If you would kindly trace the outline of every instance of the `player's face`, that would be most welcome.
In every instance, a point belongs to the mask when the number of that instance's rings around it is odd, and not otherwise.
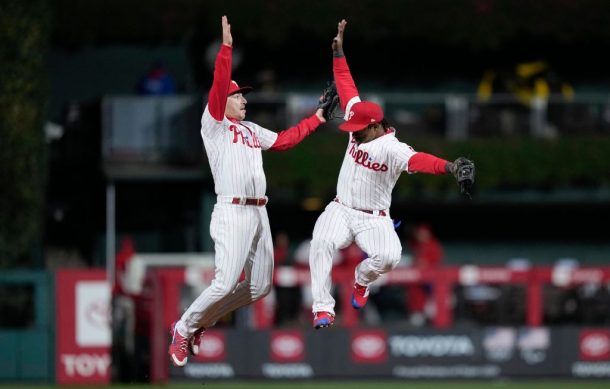
[[[246,115],[246,111],[245,106],[246,108],[247,101],[244,96],[240,93],[235,93],[235,94],[228,96],[225,111],[225,115],[230,118],[240,120],[244,120]]]
[[[353,136],[357,143],[366,143],[377,138],[377,132],[376,130],[377,126],[375,125],[370,125],[359,131],[353,132]]]

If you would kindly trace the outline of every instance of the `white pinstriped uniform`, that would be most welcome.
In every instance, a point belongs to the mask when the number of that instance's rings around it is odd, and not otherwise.
[[[340,171],[337,188],[337,201],[330,202],[317,220],[314,228],[309,259],[312,282],[313,312],[325,311],[334,315],[335,301],[331,294],[332,283],[331,279],[332,257],[334,252],[347,246],[353,241],[369,256],[359,264],[356,270],[356,283],[367,286],[383,274],[394,268],[400,260],[402,248],[389,214],[392,191],[401,173],[407,170],[409,160],[416,152],[408,145],[397,140],[393,131],[382,136],[367,143],[359,144],[354,141],[350,132],[348,146]],[[360,210],[375,211],[371,215]],[[385,216],[379,215],[379,211],[385,211]]]
[[[271,287],[273,268],[273,245],[267,212],[265,206],[255,206],[231,204],[231,199],[235,197],[264,198],[266,190],[266,178],[264,173],[261,150],[268,150],[275,142],[279,135],[254,123],[245,121],[235,122],[225,118],[219,122],[213,118],[207,105],[201,120],[201,133],[215,184],[215,190],[218,197],[212,215],[210,232],[215,244],[215,277],[210,286],[203,291],[184,313],[177,325],[180,333],[188,337],[201,327],[208,328],[224,315],[267,294]],[[245,270],[246,279],[238,284],[242,270]]]

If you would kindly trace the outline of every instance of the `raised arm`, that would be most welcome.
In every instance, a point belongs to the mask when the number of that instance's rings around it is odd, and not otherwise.
[[[232,49],[233,39],[231,33],[231,27],[226,16],[222,16],[222,32],[223,36],[222,43],[216,58],[215,62],[213,83],[208,96],[208,104],[209,112],[215,120],[220,121],[224,119],[225,110],[231,78],[232,56]]]
[[[343,51],[344,32],[347,22],[344,18],[338,24],[338,29],[337,34],[333,39],[332,47],[333,51],[333,71],[342,109],[345,113],[347,119],[352,105],[360,101],[359,94],[352,76]]]
[[[345,27],[347,23],[346,19],[342,19],[338,24],[338,30],[337,34],[333,39],[332,45],[333,53],[335,57],[342,57],[344,56],[343,47],[343,42],[344,38],[343,38]]]

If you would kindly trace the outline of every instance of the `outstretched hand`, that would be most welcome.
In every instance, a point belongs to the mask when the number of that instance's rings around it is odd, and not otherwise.
[[[315,113],[315,115],[319,120],[322,123],[326,123],[327,121],[325,117],[324,116],[324,109],[320,108],[318,108]]]
[[[222,43],[228,46],[232,46],[233,40],[231,33],[231,26],[228,22],[228,20],[226,16],[222,16],[222,21],[223,39]]]
[[[338,31],[336,36],[333,40],[332,47],[333,51],[337,54],[343,54],[343,38],[345,27],[347,23],[346,19],[342,19],[338,24]]]

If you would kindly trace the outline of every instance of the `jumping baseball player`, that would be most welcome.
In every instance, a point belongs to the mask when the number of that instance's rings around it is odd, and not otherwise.
[[[201,121],[201,134],[214,180],[217,202],[213,210],[210,231],[215,244],[215,278],[211,283],[171,327],[172,340],[168,351],[175,366],[185,366],[189,352],[197,355],[203,331],[214,325],[218,319],[230,312],[264,297],[270,292],[273,272],[273,245],[267,212],[266,181],[263,167],[261,150],[287,150],[299,143],[325,121],[323,108],[319,108],[314,115],[304,119],[295,126],[278,133],[269,130],[251,122],[245,121],[247,99],[243,96],[252,88],[241,87],[231,79],[232,43],[231,27],[226,16],[222,16],[223,41],[215,61],[213,82]],[[245,280],[238,282],[243,269],[245,273]]]
[[[335,302],[331,294],[331,279],[332,257],[337,250],[347,246],[353,241],[369,256],[355,268],[355,279],[352,297],[352,307],[359,310],[366,304],[371,283],[395,267],[400,260],[402,248],[389,213],[392,191],[401,172],[416,173],[441,174],[454,173],[465,194],[474,181],[474,164],[464,158],[451,162],[423,152],[417,152],[410,146],[397,140],[394,129],[388,125],[381,107],[373,102],[361,100],[343,52],[343,38],[346,21],[342,20],[338,25],[338,32],[332,43],[333,53],[333,72],[341,106],[345,114],[345,122],[338,127],[349,134],[348,145],[339,174],[336,197],[327,206],[316,222],[313,233],[309,260],[312,282],[313,311],[314,315],[313,326],[317,329],[332,325],[335,318],[334,306]]]

